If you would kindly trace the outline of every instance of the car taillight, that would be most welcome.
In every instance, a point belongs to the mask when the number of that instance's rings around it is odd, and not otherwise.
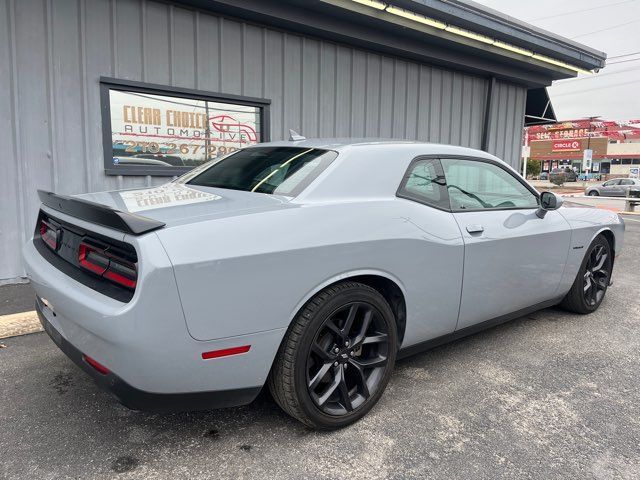
[[[78,261],[81,267],[124,287],[131,289],[135,289],[137,281],[137,269],[136,264],[121,258],[110,253],[108,248],[100,248],[84,241],[79,244],[78,255]]]
[[[137,278],[137,273],[135,265],[130,263],[126,263],[112,258],[110,261],[109,267],[103,276],[113,282],[131,289],[135,289]]]
[[[104,251],[83,242],[79,245],[78,260],[82,267],[99,275],[103,275],[109,266],[110,260],[104,253]]]
[[[51,223],[43,219],[40,224],[40,228],[39,230],[41,239],[52,249],[55,251],[58,249],[60,236],[60,229]]]

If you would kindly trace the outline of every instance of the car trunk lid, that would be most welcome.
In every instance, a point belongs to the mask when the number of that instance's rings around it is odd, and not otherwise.
[[[288,207],[289,197],[200,186],[185,185],[181,183],[173,182],[161,186],[141,189],[102,192],[79,195],[75,198],[97,203],[118,211],[127,213],[164,223],[168,227],[218,218],[223,218]]]

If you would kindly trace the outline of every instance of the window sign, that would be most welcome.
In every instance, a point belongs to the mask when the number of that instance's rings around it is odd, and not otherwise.
[[[108,174],[163,175],[179,175],[192,168],[238,149],[267,140],[264,134],[269,101],[242,97],[224,97],[178,89],[159,90],[164,87],[150,86],[131,82],[111,84],[103,80],[102,90],[105,169]]]

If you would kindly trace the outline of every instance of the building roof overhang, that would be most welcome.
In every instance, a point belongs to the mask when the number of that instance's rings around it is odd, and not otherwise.
[[[262,24],[358,46],[376,51],[483,76],[490,76],[535,88],[547,86],[554,80],[576,76],[578,71],[598,70],[604,66],[607,55],[467,0],[395,0],[388,2],[368,0],[176,0],[183,4]]]

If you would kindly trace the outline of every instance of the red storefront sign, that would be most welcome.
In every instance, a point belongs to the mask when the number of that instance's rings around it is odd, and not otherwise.
[[[540,125],[525,127],[529,142],[540,140],[569,140],[578,138],[595,137],[606,137],[612,140],[623,140],[636,139],[640,138],[640,119],[625,121],[612,121],[596,120],[592,121],[584,119],[545,125]]]
[[[556,152],[557,151],[563,152],[568,151],[579,151],[581,148],[581,142],[578,140],[554,140],[552,143],[552,151]]]

